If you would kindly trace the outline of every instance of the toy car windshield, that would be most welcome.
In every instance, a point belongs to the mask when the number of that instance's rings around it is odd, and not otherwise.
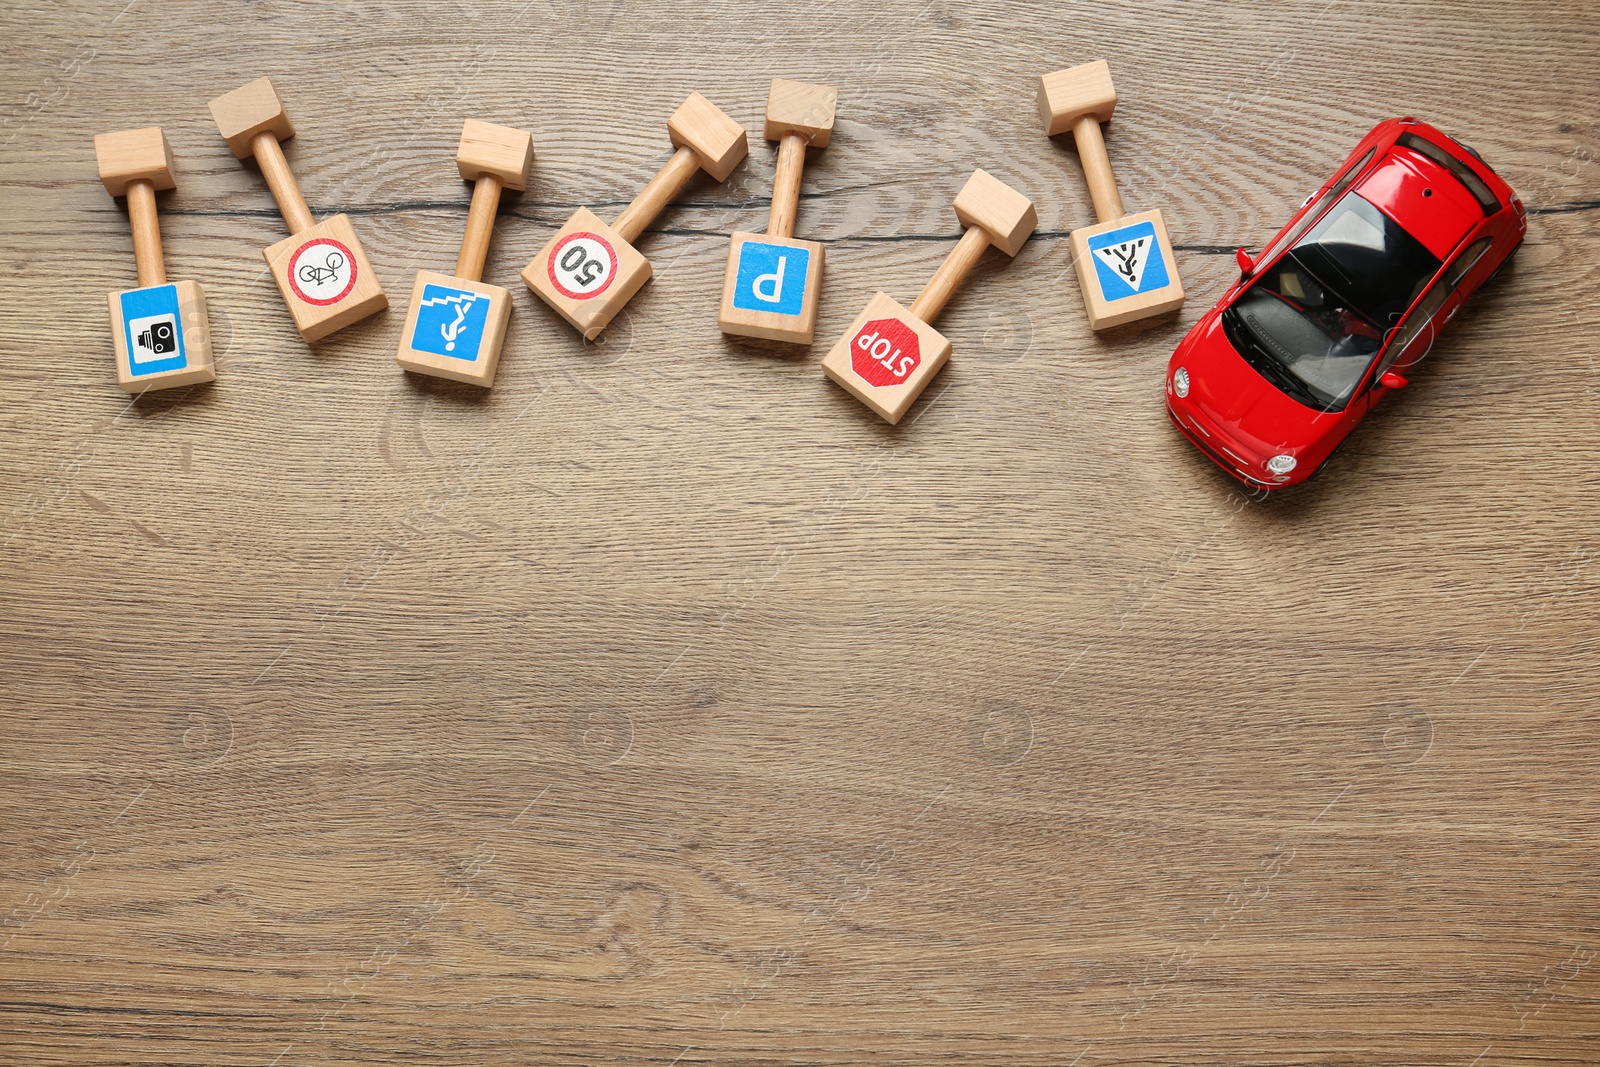
[[[1441,262],[1400,226],[1355,192],[1347,193],[1307,235],[1267,270],[1263,271],[1222,318],[1229,341],[1258,373],[1301,404],[1326,412],[1343,409],[1383,344],[1384,337],[1438,271]]]

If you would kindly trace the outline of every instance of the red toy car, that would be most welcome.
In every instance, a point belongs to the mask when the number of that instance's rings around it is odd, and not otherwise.
[[[1231,475],[1253,487],[1275,489],[1302,482],[1316,473],[1372,407],[1390,391],[1406,385],[1405,371],[1426,353],[1437,333],[1514,252],[1526,233],[1525,207],[1510,187],[1472,150],[1412,117],[1381,122],[1359,143],[1336,176],[1310,197],[1257,258],[1238,250],[1241,277],[1186,335],[1169,363],[1166,396],[1169,417],[1190,441]]]

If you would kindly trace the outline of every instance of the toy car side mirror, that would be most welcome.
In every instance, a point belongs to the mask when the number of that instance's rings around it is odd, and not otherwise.
[[[1241,247],[1236,250],[1236,260],[1240,270],[1241,278],[1248,276],[1254,267],[1254,261],[1245,249]]]
[[[1403,388],[1408,384],[1408,380],[1402,376],[1392,371],[1387,371],[1380,376],[1378,384],[1387,389],[1398,389]]]

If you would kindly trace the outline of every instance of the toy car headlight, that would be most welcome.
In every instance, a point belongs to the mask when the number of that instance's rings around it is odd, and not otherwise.
[[[1183,367],[1178,367],[1173,375],[1172,382],[1174,391],[1181,399],[1188,395],[1190,384],[1189,372]]]
[[[1287,475],[1295,469],[1297,462],[1294,456],[1287,454],[1279,454],[1267,460],[1265,466],[1267,470],[1274,474],[1281,475]]]

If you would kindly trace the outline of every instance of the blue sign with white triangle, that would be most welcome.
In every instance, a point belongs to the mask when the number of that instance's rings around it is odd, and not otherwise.
[[[1169,285],[1170,277],[1153,223],[1148,220],[1094,236],[1087,241],[1103,299],[1112,301],[1160,289]]]

